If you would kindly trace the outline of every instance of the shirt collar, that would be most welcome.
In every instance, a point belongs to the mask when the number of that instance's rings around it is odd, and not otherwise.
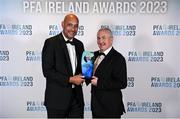
[[[62,31],[62,34],[64,38],[65,42],[66,41],[70,40],[68,41],[73,41],[73,39],[71,39],[69,40],[69,39],[65,37],[64,33]]]
[[[110,47],[103,52],[106,56],[110,51],[112,48],[112,46]],[[99,52],[100,52],[100,51],[99,50]]]

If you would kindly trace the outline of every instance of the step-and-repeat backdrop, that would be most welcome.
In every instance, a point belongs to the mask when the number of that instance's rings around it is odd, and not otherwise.
[[[34,117],[41,118],[46,118],[46,110],[43,105],[45,85],[46,81],[42,74],[41,61],[41,52],[45,39],[53,36],[62,31],[61,22],[66,14],[70,11],[75,13],[79,17],[80,23],[78,32],[76,38],[80,39],[84,44],[86,50],[93,51],[98,49],[96,42],[96,34],[99,28],[104,27],[108,27],[112,30],[114,37],[113,47],[126,57],[128,74],[128,87],[123,90],[123,98],[126,110],[126,114],[123,115],[123,118],[180,118],[180,60],[179,52],[180,50],[180,16],[179,12],[180,8],[180,0],[0,0],[0,118],[30,118]],[[83,88],[85,100],[85,117],[91,117],[90,96],[90,91],[91,87],[84,84]]]

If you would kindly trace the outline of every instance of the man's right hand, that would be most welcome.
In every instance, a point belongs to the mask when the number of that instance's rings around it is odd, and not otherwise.
[[[79,85],[83,83],[85,80],[84,81],[84,76],[83,76],[79,74],[80,75],[76,75],[72,77],[70,77],[69,82],[73,84]]]
[[[97,84],[98,78],[96,76],[92,76],[91,83],[92,85],[97,86]]]

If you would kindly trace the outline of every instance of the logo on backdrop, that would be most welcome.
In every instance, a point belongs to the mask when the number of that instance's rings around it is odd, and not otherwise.
[[[180,77],[167,77],[161,76],[163,77],[151,77],[151,87],[156,88],[180,88]]]
[[[33,77],[31,76],[7,76],[1,75],[0,78],[0,87],[33,87],[34,81]]]
[[[0,50],[0,61],[9,61],[9,51],[7,50]]]
[[[146,102],[148,101],[141,102],[137,101],[133,101],[131,102],[127,102],[127,112],[142,112],[157,113],[161,113],[162,111],[162,102]]]
[[[23,25],[17,24],[0,24],[0,35],[32,35],[32,25],[28,24],[21,24]]]
[[[134,77],[128,77],[127,80],[127,86],[130,87],[135,87]]]
[[[27,50],[26,53],[26,61],[31,62],[37,61],[41,61],[41,51]]]
[[[101,28],[105,28],[103,27],[111,29],[112,32],[114,36],[136,36],[136,25],[101,25]]]
[[[180,25],[169,25],[166,24],[162,25],[154,25],[152,26],[153,32],[153,36],[180,36]]]
[[[64,1],[65,0],[60,0],[56,1],[52,0],[48,0],[44,1],[40,0],[33,1],[27,0],[23,0],[22,5],[22,6],[24,13],[37,13],[56,14],[65,14],[71,12],[83,14],[116,14],[114,15],[123,14],[134,14],[138,13],[143,14],[163,14],[167,13],[168,9],[168,2],[165,0],[156,1],[154,0],[143,0],[139,1],[135,0],[126,1],[120,0],[122,1],[108,1],[98,0],[100,1],[90,0],[72,1],[68,0]]]
[[[27,112],[40,112],[38,111],[42,112],[40,111],[46,111],[46,109],[44,105],[44,102],[42,101],[27,101],[26,104],[27,108],[26,109]]]
[[[49,31],[48,35],[53,36],[54,36],[60,33],[62,30],[59,26],[60,25],[49,25]],[[77,36],[84,36],[84,29],[85,29],[83,25],[79,25],[78,29]]]
[[[165,61],[164,60],[164,52],[162,51],[129,51],[128,54],[128,62],[153,62],[157,63]]]

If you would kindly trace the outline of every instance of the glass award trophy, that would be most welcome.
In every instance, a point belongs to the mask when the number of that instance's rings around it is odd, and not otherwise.
[[[94,53],[89,51],[84,51],[82,55],[81,64],[82,70],[82,74],[85,78],[87,81],[89,79],[90,80],[93,74],[94,62]]]

